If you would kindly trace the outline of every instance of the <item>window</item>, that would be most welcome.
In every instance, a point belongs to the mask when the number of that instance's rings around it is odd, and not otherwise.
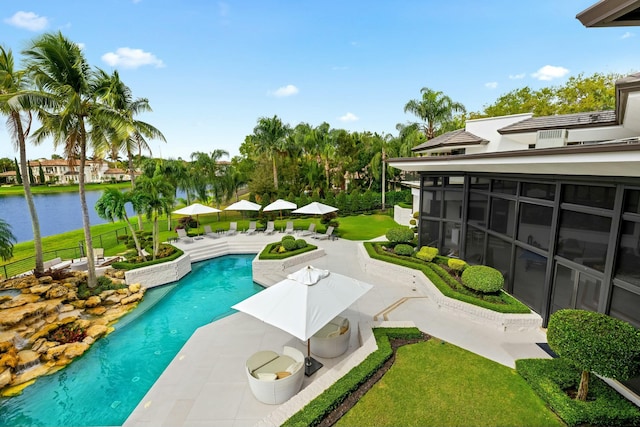
[[[545,206],[536,205],[527,203],[520,203],[520,218],[518,226],[517,235],[518,240],[542,249],[548,250],[549,246],[553,208]]]
[[[631,213],[640,213],[640,191],[636,190],[626,190],[624,198],[624,211]]]
[[[460,220],[462,211],[462,199],[463,193],[459,191],[444,191],[444,218],[451,220]]]
[[[640,328],[640,310],[637,309],[640,307],[640,295],[629,291],[617,286],[613,286],[611,301],[610,316],[629,322],[637,328]]]
[[[547,259],[546,257],[521,248],[516,248],[516,255],[513,286],[513,295],[525,303],[538,313],[542,312],[545,299],[544,292],[544,288]]]
[[[499,233],[504,234],[509,236],[513,236],[513,227],[515,220],[515,202],[511,200],[507,200],[498,198],[492,198],[491,204],[490,221],[490,229]]]
[[[599,271],[604,271],[604,266],[607,249],[611,223],[611,219],[606,217],[564,210],[561,213],[557,254],[575,262],[595,269]]]
[[[616,260],[616,265],[615,272],[616,278],[620,279],[640,287],[640,223],[628,221],[623,221]]]
[[[488,190],[489,188],[490,180],[487,178],[477,177],[474,176],[470,177],[470,187],[471,189],[482,190]]]
[[[424,190],[422,194],[422,215],[425,216],[436,217],[440,218],[440,208],[442,192],[434,190]]]
[[[483,226],[486,226],[486,217],[488,206],[488,197],[485,195],[474,193],[470,193],[468,207],[468,222],[471,223]]]
[[[555,190],[556,186],[554,184],[532,183],[523,182],[522,185],[521,195],[525,197],[541,199],[548,200],[555,200]]]
[[[583,185],[568,184],[563,186],[563,197],[562,201],[568,203],[607,209],[612,209],[614,204],[616,189],[613,187],[607,187]]]
[[[493,180],[493,189],[492,187],[493,192],[496,192],[515,195],[517,190],[517,181],[499,180]]]

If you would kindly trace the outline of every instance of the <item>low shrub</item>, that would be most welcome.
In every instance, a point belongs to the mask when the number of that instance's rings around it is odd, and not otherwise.
[[[98,295],[104,291],[109,290],[125,289],[128,286],[124,284],[117,284],[112,282],[108,277],[104,276],[98,276],[97,279],[97,286],[93,288],[89,288],[86,281],[78,283],[78,287],[77,296],[81,299],[86,299],[91,296]]]
[[[75,324],[71,323],[69,324],[64,324],[57,328],[49,334],[49,341],[55,341],[64,344],[72,343],[81,341],[86,337],[86,333],[85,329]]]
[[[447,266],[458,275],[465,270],[468,266],[468,264],[463,260],[458,259],[454,258],[450,258],[447,263]]]
[[[297,249],[301,249],[307,246],[307,244],[306,240],[302,239],[298,239],[296,240],[295,241],[296,247]]]
[[[413,246],[406,244],[399,244],[394,247],[394,253],[398,255],[405,256],[410,256],[413,254],[414,250]]]
[[[414,233],[409,227],[405,226],[400,226],[402,227],[397,227],[391,228],[386,232],[386,237],[390,242],[395,243],[407,243],[411,241],[414,237]]]
[[[288,251],[282,247],[281,242],[276,242],[267,245],[259,255],[259,260],[278,260],[283,259],[303,253],[317,249],[317,246],[308,244],[303,248],[297,248],[291,251]],[[283,252],[279,252],[279,248],[282,248]],[[295,240],[293,242],[295,245]]]
[[[580,401],[574,399],[566,392],[577,389],[581,375],[581,371],[573,367],[561,358],[553,359],[520,359],[515,362],[516,370],[532,388],[568,426],[590,425],[595,426],[640,426],[640,409],[621,395],[598,377],[593,378],[590,383],[588,401]]]
[[[281,242],[287,240],[296,240],[294,236],[290,235],[286,235],[282,237]]]
[[[421,260],[429,262],[431,261],[438,255],[439,251],[438,249],[433,247],[424,246],[420,248],[420,250],[416,253],[416,257]]]
[[[291,240],[292,239],[281,240],[281,246],[285,248],[285,250],[290,251],[297,249],[297,245],[295,239]]]
[[[172,247],[176,250],[173,254],[164,258],[156,258],[156,260],[152,260],[152,257],[147,257],[147,261],[142,261],[140,257],[135,256],[132,258],[125,261],[116,262],[112,264],[112,268],[123,270],[130,270],[152,265],[160,264],[166,262],[172,261],[178,258],[184,254],[184,252],[178,248]]]
[[[504,278],[500,272],[494,268],[482,265],[475,265],[465,269],[461,277],[461,280],[464,286],[476,291],[486,293],[492,293],[500,291],[504,284]]]

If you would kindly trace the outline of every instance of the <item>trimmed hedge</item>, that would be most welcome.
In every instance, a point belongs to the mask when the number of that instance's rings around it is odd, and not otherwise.
[[[413,255],[414,249],[412,246],[407,244],[402,243],[397,245],[396,245],[394,249],[394,253],[401,256],[409,256]]]
[[[308,243],[303,239],[299,239],[295,240],[296,247],[297,249],[301,249],[307,246]]]
[[[287,252],[288,251],[292,251],[298,248],[295,240],[287,239],[281,241],[281,246],[285,248]]]
[[[468,267],[469,267],[467,263],[463,260],[454,258],[450,258],[447,263],[447,266],[452,270],[457,273],[459,273],[463,271]]]
[[[504,278],[500,271],[488,266],[480,265],[474,265],[465,269],[461,277],[462,284],[473,290],[485,293],[492,293],[500,291],[504,285]]]
[[[422,337],[422,333],[415,327],[408,328],[374,328],[373,332],[379,349],[369,355],[362,363],[355,367],[344,376],[282,424],[282,426],[317,426],[331,411],[337,407],[352,393],[376,373],[393,354],[389,338],[416,339]]]
[[[391,228],[386,232],[386,237],[390,242],[395,243],[407,243],[411,241],[414,237],[414,232],[409,227],[405,226],[400,226],[402,227],[397,227]]]
[[[276,242],[267,245],[259,255],[257,259],[264,260],[278,260],[287,258],[293,256],[297,255],[317,249],[317,246],[309,244],[303,248],[297,249],[291,251],[287,251],[282,253],[270,253],[273,249],[281,244],[281,242]]]
[[[579,401],[571,398],[564,390],[577,388],[580,381],[581,371],[573,367],[560,357],[555,359],[520,359],[515,362],[516,370],[527,382],[532,388],[568,426],[590,425],[599,426],[640,426],[640,408],[627,400],[597,376],[590,381],[589,393],[590,401]]]
[[[414,257],[402,257],[382,251],[382,246],[386,245],[386,242],[365,242],[364,246],[371,258],[405,267],[422,271],[425,275],[438,289],[445,296],[501,313],[531,313],[530,309],[525,305],[512,296],[501,290],[495,295],[484,295],[475,293],[461,285],[445,270],[435,263],[439,261],[445,259],[445,257],[438,257],[433,260],[436,262],[427,263]]]
[[[424,261],[430,262],[430,261],[434,260],[435,257],[439,255],[439,251],[438,248],[430,247],[426,246],[422,246],[418,252],[416,253],[416,257]]]
[[[126,261],[115,262],[111,265],[114,269],[125,270],[132,270],[152,265],[155,265],[175,260],[185,253],[181,250],[174,247],[176,251],[175,253],[167,257],[157,259],[139,263],[133,263]]]

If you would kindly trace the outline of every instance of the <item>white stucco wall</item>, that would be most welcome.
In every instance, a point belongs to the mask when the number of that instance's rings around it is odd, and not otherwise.
[[[173,282],[179,280],[191,271],[191,259],[189,254],[185,254],[173,261],[132,270],[125,271],[125,279],[127,284],[140,283],[146,288],[151,288]]]
[[[466,131],[490,141],[488,144],[478,147],[468,147],[464,153],[469,154],[503,151],[524,150],[528,149],[528,144],[519,143],[505,136],[499,134],[497,130],[509,125],[526,119],[532,117],[531,113],[506,116],[470,120],[466,120]]]

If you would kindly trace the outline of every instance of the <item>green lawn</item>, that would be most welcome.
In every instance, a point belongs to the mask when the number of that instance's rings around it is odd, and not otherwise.
[[[394,365],[385,375],[336,425],[344,427],[349,426],[522,426],[542,427],[547,426],[565,426],[562,422],[543,402],[514,370],[433,337],[430,341],[399,347]]]
[[[78,185],[55,185],[51,186],[43,185],[44,186],[37,185],[31,187],[32,194],[44,194],[70,192],[78,192]],[[114,184],[110,183],[100,184],[85,184],[86,191],[92,191],[103,190],[106,186],[124,189],[132,188],[130,182],[123,182]],[[11,195],[24,195],[24,189],[22,185],[14,185],[12,186],[0,186],[0,196]]]

